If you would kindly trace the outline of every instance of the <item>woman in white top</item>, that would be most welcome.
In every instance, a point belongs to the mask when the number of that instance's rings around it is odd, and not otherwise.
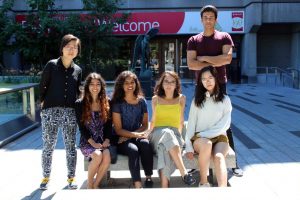
[[[226,95],[220,89],[217,79],[217,73],[215,67],[204,67],[200,72],[195,92],[195,97],[191,103],[186,138],[186,155],[189,159],[193,159],[194,152],[199,154],[198,159],[200,174],[200,180],[199,187],[209,187],[210,185],[207,179],[207,174],[209,167],[211,156],[213,157],[218,185],[220,187],[227,187],[227,169],[225,159],[229,149],[228,139],[225,131],[230,127],[232,106],[231,103],[230,98]]]

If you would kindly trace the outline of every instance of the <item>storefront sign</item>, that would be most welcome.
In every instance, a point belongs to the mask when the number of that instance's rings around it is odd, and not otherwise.
[[[184,18],[184,12],[158,12],[154,13],[131,13],[130,17],[125,24],[115,24],[114,30],[113,30],[115,34],[121,35],[134,34],[134,35],[139,34],[143,34],[149,30],[150,28],[157,27],[160,29],[159,34],[176,34],[180,28],[183,22]]]
[[[136,12],[131,14],[128,20],[124,24],[120,24],[116,23],[113,29],[114,34],[119,35],[133,35],[142,34],[146,33],[149,29],[155,27],[159,27],[159,35],[196,34],[204,30],[200,18],[200,12],[148,12],[140,13]],[[244,33],[244,11],[219,11],[218,14],[216,29],[220,31],[224,31],[230,33]],[[16,21],[23,24],[26,19],[25,15],[16,15]],[[94,25],[99,25],[109,23],[104,20],[98,20],[99,22]],[[60,16],[62,20],[64,18]]]
[[[232,31],[235,32],[239,32],[239,31],[243,32],[244,18],[243,12],[232,12]]]
[[[230,33],[243,33],[244,31],[244,12],[242,11],[219,11],[218,14],[216,29],[220,31],[222,31]],[[185,12],[185,18],[183,23],[180,29],[177,33],[178,34],[193,34],[198,33],[203,31],[203,27],[201,22],[200,13],[198,12]]]
[[[114,29],[114,33],[120,35],[130,35],[143,34],[148,30],[153,27],[159,27],[159,34],[195,34],[203,31],[203,28],[200,17],[200,12],[154,12],[152,13],[132,13],[131,16],[125,24],[116,24]],[[244,33],[244,11],[219,11],[218,14],[216,29],[220,31],[224,31],[230,33]]]

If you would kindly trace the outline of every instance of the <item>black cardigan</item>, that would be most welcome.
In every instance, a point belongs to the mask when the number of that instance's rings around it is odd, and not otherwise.
[[[82,119],[83,105],[84,105],[82,99],[81,101],[80,99],[75,102],[75,107],[77,123],[82,137],[83,137],[88,141],[91,137],[91,135],[89,131],[81,120]],[[112,138],[112,120],[110,115],[108,119],[104,124],[103,131],[104,136],[104,140],[107,139],[111,140]]]
[[[74,104],[80,93],[79,88],[81,81],[82,71],[80,67],[73,62],[69,68],[66,68],[63,66],[61,58],[57,58],[59,59],[54,59],[49,61],[46,65],[44,69],[41,77],[40,86],[40,98],[41,102],[44,102],[42,109],[54,107],[67,107],[74,108]]]

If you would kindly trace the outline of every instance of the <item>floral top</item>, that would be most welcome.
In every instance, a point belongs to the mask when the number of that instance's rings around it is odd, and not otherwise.
[[[125,101],[124,101],[120,103],[115,103],[112,107],[112,112],[119,113],[120,113],[121,116],[122,128],[128,131],[134,131],[141,127],[142,125],[143,117],[145,113],[148,113],[146,101],[144,98],[140,98],[138,103],[136,104],[130,104]]]
[[[96,142],[99,143],[103,143],[106,138],[111,139],[112,133],[112,121],[110,117],[106,122],[103,122],[100,118],[100,112],[92,112],[92,117],[91,122],[87,123],[89,124],[84,124],[81,120],[82,116],[83,104],[83,102],[79,100],[75,102],[75,108],[77,121],[81,135],[81,140],[83,139],[86,141],[91,138]]]

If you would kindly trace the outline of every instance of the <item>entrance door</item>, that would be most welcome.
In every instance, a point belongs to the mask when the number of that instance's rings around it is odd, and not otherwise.
[[[175,67],[176,49],[176,45],[175,40],[173,41],[163,41],[162,46],[162,56],[163,66],[164,71],[175,71]]]
[[[159,77],[159,69],[161,65],[160,62],[160,56],[159,51],[160,53],[159,42],[157,41],[151,41],[150,46],[150,53],[149,64],[150,68],[152,71],[152,73],[155,78]]]

